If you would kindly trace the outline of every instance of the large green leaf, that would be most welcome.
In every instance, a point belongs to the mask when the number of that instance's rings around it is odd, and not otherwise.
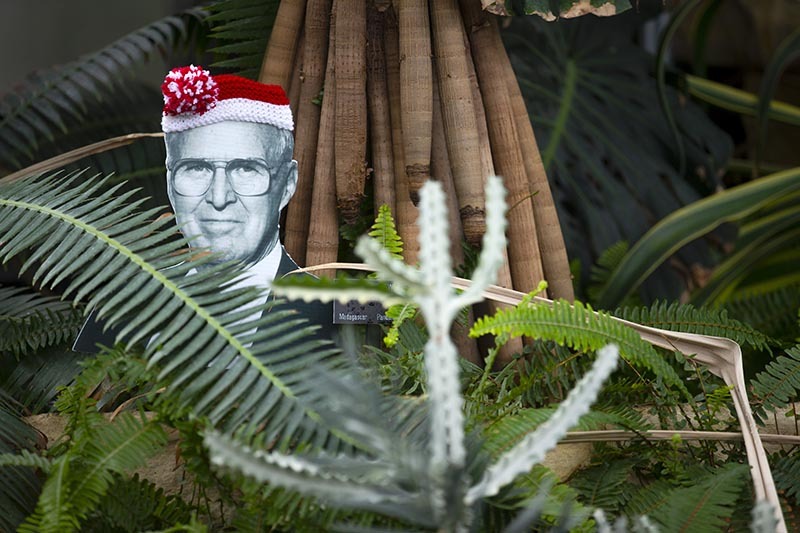
[[[619,241],[636,242],[649,227],[672,212],[717,189],[719,172],[732,152],[730,137],[712,124],[698,106],[679,100],[675,91],[667,87],[666,96],[683,139],[689,171],[686,176],[678,172],[674,138],[660,111],[655,79],[650,73],[653,59],[632,43],[641,16],[633,12],[605,19],[590,17],[550,25],[534,17],[516,17],[504,36],[528,108],[551,185],[570,257],[581,261],[584,280],[602,252]],[[666,268],[643,289],[646,299],[679,293],[684,284],[676,273]],[[683,251],[680,257],[685,263],[711,263],[711,257],[705,245],[699,243]]]
[[[678,210],[663,219],[635,244],[613,273],[600,297],[598,305],[602,308],[613,308],[664,261],[683,246],[726,222],[739,220],[776,200],[800,190],[800,168],[777,173],[746,184],[723,191]]]

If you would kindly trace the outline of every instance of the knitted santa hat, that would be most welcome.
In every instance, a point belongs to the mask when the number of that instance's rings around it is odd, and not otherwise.
[[[288,99],[280,86],[263,84],[239,76],[226,74],[213,76],[207,71],[198,66],[191,65],[173,69],[167,75],[161,87],[164,99],[164,105],[162,119],[162,130],[166,133],[177,132],[224,121],[238,121],[268,124],[291,131],[293,130],[293,120]]]

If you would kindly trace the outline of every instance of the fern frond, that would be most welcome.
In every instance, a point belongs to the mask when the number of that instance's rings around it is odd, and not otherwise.
[[[121,531],[133,532],[148,531],[165,528],[190,521],[192,516],[192,508],[177,494],[166,495],[163,489],[145,479],[141,479],[137,473],[132,477],[117,476],[89,520],[82,524],[84,528],[90,530]]]
[[[772,292],[740,295],[733,299],[725,301],[723,305],[729,312],[731,316],[748,324],[758,331],[762,332],[772,338],[790,342],[800,336],[800,326],[795,315],[800,307],[800,285],[791,285]]]
[[[791,401],[797,401],[800,396],[800,344],[785,351],[786,355],[779,356],[769,363],[763,372],[759,372],[751,382],[753,393],[752,401],[763,409],[770,410],[782,409]]]
[[[403,242],[395,227],[395,222],[391,214],[390,207],[385,204],[380,206],[377,217],[368,234],[371,237],[376,240],[392,255],[400,259],[403,259]]]
[[[163,55],[191,39],[199,30],[204,14],[200,9],[191,9],[180,15],[163,18],[121,38],[99,51],[85,56],[74,62],[37,73],[0,100],[0,159],[4,166],[18,169],[33,161],[35,152],[43,139],[53,141],[58,132],[67,132],[67,121],[81,121],[87,117],[88,108],[92,103],[103,100],[104,95],[126,90],[126,81],[132,79],[143,63],[156,54]]]
[[[44,296],[24,288],[0,286],[0,352],[10,352],[16,357],[32,352],[45,347],[73,341],[82,323],[82,311],[54,297]]]
[[[607,343],[613,343],[619,345],[621,357],[633,366],[647,368],[667,384],[675,387],[686,396],[690,396],[683,382],[676,372],[655,350],[650,344],[642,340],[634,330],[613,320],[605,312],[596,312],[589,306],[577,302],[571,303],[564,300],[556,300],[551,305],[537,304],[498,310],[494,316],[478,318],[469,334],[475,338],[486,334],[498,335],[504,333],[517,336],[523,335],[538,339],[545,339],[580,350],[597,350]]]
[[[587,287],[587,294],[590,301],[596,302],[599,296],[602,292],[612,273],[618,266],[629,249],[629,243],[623,240],[617,242],[604,250],[597,259],[595,264],[591,266],[589,274],[589,283]]]
[[[775,462],[774,471],[775,482],[778,489],[785,492],[787,496],[800,500],[800,452],[796,451],[793,454],[784,456],[780,458]]]
[[[38,454],[32,453],[27,450],[23,450],[18,454],[10,454],[8,453],[0,454],[0,468],[4,467],[13,466],[37,468],[46,473],[49,472],[53,461]]]
[[[386,315],[393,320],[385,335],[383,341],[386,346],[390,348],[396,345],[400,338],[400,328],[405,321],[412,319],[416,316],[418,309],[415,305],[408,303],[404,303],[389,307],[386,311]]]
[[[128,413],[122,413],[113,423],[96,425],[91,432],[82,435],[70,445],[69,451],[54,461],[50,468],[50,474],[45,484],[34,514],[21,526],[20,531],[76,531],[80,523],[104,496],[111,485],[115,475],[129,471],[139,466],[153,453],[166,442],[166,436],[160,425],[143,421]]]
[[[301,318],[291,319],[293,312],[276,305],[257,319],[247,319],[253,311],[239,311],[240,307],[261,297],[257,289],[229,290],[232,283],[242,272],[241,267],[211,264],[212,257],[198,257],[175,234],[173,221],[167,217],[150,222],[150,217],[162,212],[161,208],[136,214],[136,204],[127,203],[130,193],[117,196],[115,188],[99,193],[103,182],[96,179],[78,181],[80,175],[55,176],[34,180],[23,180],[0,188],[0,253],[5,261],[31,247],[36,249],[22,269],[31,268],[41,258],[33,276],[45,286],[66,281],[65,297],[86,301],[109,326],[122,326],[117,339],[131,342],[157,340],[148,343],[143,356],[151,367],[159,367],[158,381],[169,385],[168,394],[177,394],[182,405],[230,430],[245,422],[253,429],[264,423],[263,432],[269,438],[317,437],[332,448],[342,444],[317,423],[318,417],[298,399],[315,386],[308,376],[312,368],[339,365],[332,349],[320,349],[324,342],[317,340]]]
[[[718,309],[698,308],[693,305],[662,301],[656,302],[649,307],[619,308],[612,313],[617,317],[646,326],[662,329],[729,338],[741,345],[748,344],[757,350],[770,351],[768,337],[748,325],[729,317],[726,309]]]
[[[669,531],[720,531],[733,512],[738,495],[748,478],[748,465],[729,463],[703,476],[693,478],[691,485],[674,487],[668,480],[658,480],[636,493],[626,507],[627,516],[646,515]]]
[[[214,3],[209,7],[210,15],[208,19],[212,26],[211,36],[222,44],[211,50],[215,55],[214,67],[234,70],[239,75],[257,80],[280,0],[222,0]]]
[[[608,512],[616,513],[620,511],[629,498],[629,493],[625,490],[634,461],[626,460],[617,460],[612,462],[607,462],[581,470],[571,477],[569,481],[569,486],[576,490],[581,496],[581,502],[590,507],[599,507]]]

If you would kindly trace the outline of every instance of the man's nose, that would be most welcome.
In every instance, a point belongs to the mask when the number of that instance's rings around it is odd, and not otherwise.
[[[213,205],[214,209],[221,210],[230,204],[235,203],[237,198],[227,178],[226,173],[224,168],[215,167],[210,187],[205,196],[205,200]]]

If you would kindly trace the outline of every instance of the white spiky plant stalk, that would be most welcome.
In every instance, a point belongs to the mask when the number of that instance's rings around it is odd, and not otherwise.
[[[579,381],[549,420],[525,437],[486,470],[481,480],[468,491],[465,500],[466,504],[470,505],[480,499],[496,495],[502,487],[510,483],[518,476],[528,471],[536,464],[541,462],[547,452],[554,447],[567,431],[579,421],[580,417],[587,413],[594,402],[604,382],[615,368],[618,359],[619,351],[616,345],[610,344],[599,350],[597,358],[589,372]]]

